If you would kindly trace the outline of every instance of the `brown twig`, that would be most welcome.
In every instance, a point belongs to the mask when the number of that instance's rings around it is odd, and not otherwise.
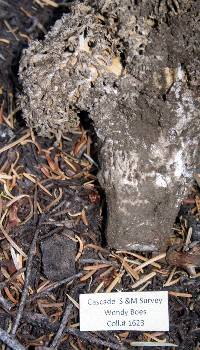
[[[25,350],[25,347],[19,343],[19,341],[10,335],[4,330],[1,327],[0,329],[0,339],[1,341],[12,349],[15,350]]]
[[[29,285],[30,281],[32,266],[33,258],[35,253],[35,249],[36,243],[40,229],[41,228],[37,228],[34,235],[30,248],[28,255],[28,257],[26,267],[26,273],[24,285],[20,303],[18,309],[17,315],[15,320],[11,334],[14,335],[15,335],[18,327],[19,326],[22,315],[25,305],[28,292]]]
[[[28,132],[17,140],[5,146],[0,149],[0,154],[10,149],[11,148],[12,148],[19,144],[25,140],[30,136],[30,131],[28,131]]]
[[[123,345],[119,343],[119,344],[108,342],[89,334],[90,333],[85,332],[81,332],[81,331],[70,328],[66,328],[65,331],[65,333],[67,333],[81,339],[90,343],[90,344],[94,344],[98,346],[102,346],[115,350],[126,350],[127,348],[123,346]]]
[[[31,243],[28,255],[26,267],[26,272],[24,285],[22,293],[20,302],[15,320],[13,326],[11,333],[13,335],[15,335],[18,327],[20,323],[26,302],[26,299],[28,294],[28,290],[30,282],[31,273],[32,269],[33,258],[35,254],[35,250],[36,244],[40,230],[40,224],[43,218],[43,216],[41,216],[36,229],[35,232],[33,239]],[[36,207],[37,199],[37,186],[36,188],[34,198],[34,222],[36,223],[38,217],[37,212],[37,205]]]
[[[103,263],[108,264],[116,268],[120,267],[119,266],[119,264],[115,261],[111,261],[106,259],[102,259],[100,260],[91,258],[87,259],[85,258],[81,258],[79,261],[80,264],[101,264]]]
[[[18,28],[13,29],[10,25],[5,19],[4,22],[4,23],[8,30],[7,32],[12,34],[14,38],[18,41],[19,41],[18,37],[17,37],[16,33],[15,33]]]
[[[52,342],[51,347],[51,348],[56,350],[58,348],[61,341],[62,336],[65,328],[68,322],[69,316],[73,308],[73,304],[68,304],[70,305],[67,305],[63,314],[62,320],[59,327],[57,332]]]
[[[27,269],[23,268],[14,273],[11,277],[6,280],[2,282],[0,282],[0,289],[1,291],[4,287],[8,286],[6,285],[8,284],[21,274]]]
[[[4,298],[1,294],[0,292],[0,303],[5,310],[8,311],[13,307],[13,304]]]
[[[34,301],[41,297],[45,296],[46,295],[50,292],[64,284],[66,284],[74,281],[74,279],[76,279],[82,276],[83,274],[83,272],[80,272],[76,274],[62,280],[54,283],[50,286],[44,290],[36,294],[27,301],[29,303]]]
[[[64,330],[64,334],[69,334],[77,338],[81,339],[90,343],[98,346],[102,346],[115,350],[127,350],[127,348],[120,343],[118,344],[116,343],[103,340],[94,336],[89,333],[80,331],[72,328],[67,328],[67,326]],[[57,323],[50,323],[48,318],[44,316],[39,314],[26,313],[25,312],[24,317],[27,323],[35,325],[42,325],[46,330],[51,332],[52,333],[56,332],[59,328],[59,324]]]

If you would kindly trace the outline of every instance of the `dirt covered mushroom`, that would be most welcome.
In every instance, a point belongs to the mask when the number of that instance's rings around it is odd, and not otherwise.
[[[134,52],[137,56],[140,48],[146,45],[146,38],[153,23],[151,19],[141,20],[140,27],[142,34],[136,33],[135,28],[137,23],[136,18],[132,12],[124,19],[124,11],[127,5],[118,8],[118,1],[109,6],[109,17],[106,2],[101,7],[101,11],[97,12],[94,8],[88,5],[78,3],[72,7],[72,13],[65,15],[59,20],[48,34],[44,42],[34,41],[22,57],[19,74],[25,93],[22,100],[22,107],[24,116],[28,123],[39,133],[44,136],[53,134],[57,135],[68,131],[79,123],[78,113],[83,110],[90,111],[98,96],[112,93],[116,94],[115,82],[122,76],[127,74],[123,67],[125,45],[133,44]],[[123,24],[119,30],[119,22]]]
[[[99,157],[101,165],[99,180],[106,193],[108,208],[108,224],[107,231],[108,243],[112,246],[118,248],[145,250],[157,250],[167,243],[179,206],[187,191],[200,160],[198,151],[199,141],[198,134],[199,126],[199,100],[197,91],[200,62],[196,44],[200,32],[197,26],[198,4],[193,1],[172,2],[164,1],[134,2],[130,0],[103,0],[76,2],[69,13],[56,23],[43,42],[34,41],[22,57],[19,74],[24,90],[22,98],[22,107],[24,116],[30,126],[43,136],[55,135],[58,139],[79,123],[78,114],[84,111],[93,120],[101,149]]]

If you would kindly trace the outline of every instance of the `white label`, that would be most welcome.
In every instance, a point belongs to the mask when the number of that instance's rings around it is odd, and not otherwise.
[[[80,331],[122,330],[153,331],[169,331],[168,298],[168,292],[164,291],[158,292],[153,291],[151,292],[129,292],[107,293],[85,294],[80,294]]]

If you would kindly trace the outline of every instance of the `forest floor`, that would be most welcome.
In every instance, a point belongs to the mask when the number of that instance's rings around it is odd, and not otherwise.
[[[58,145],[51,139],[46,139],[36,136],[24,123],[21,112],[16,103],[16,97],[21,91],[17,76],[20,57],[24,48],[35,38],[42,39],[52,24],[65,12],[70,11],[69,3],[53,0],[0,0],[0,291],[0,338],[3,342],[0,348],[5,349],[6,345],[13,349],[94,349],[130,349],[136,346],[141,349],[152,342],[152,349],[159,348],[200,349],[200,264],[200,229],[198,222],[200,211],[200,196],[198,187],[194,185],[193,192],[184,202],[175,226],[170,249],[162,254],[139,253],[124,251],[114,251],[106,246],[104,234],[105,218],[105,198],[96,178],[97,168],[96,160],[95,137],[92,130],[86,126],[75,129]],[[86,292],[141,291],[169,291],[170,332],[79,332],[79,295]]]

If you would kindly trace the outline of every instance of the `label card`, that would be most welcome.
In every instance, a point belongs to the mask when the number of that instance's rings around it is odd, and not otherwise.
[[[126,330],[149,331],[169,331],[168,299],[168,292],[164,291],[152,291],[150,292],[127,292],[107,293],[85,294],[80,294],[80,331]]]

